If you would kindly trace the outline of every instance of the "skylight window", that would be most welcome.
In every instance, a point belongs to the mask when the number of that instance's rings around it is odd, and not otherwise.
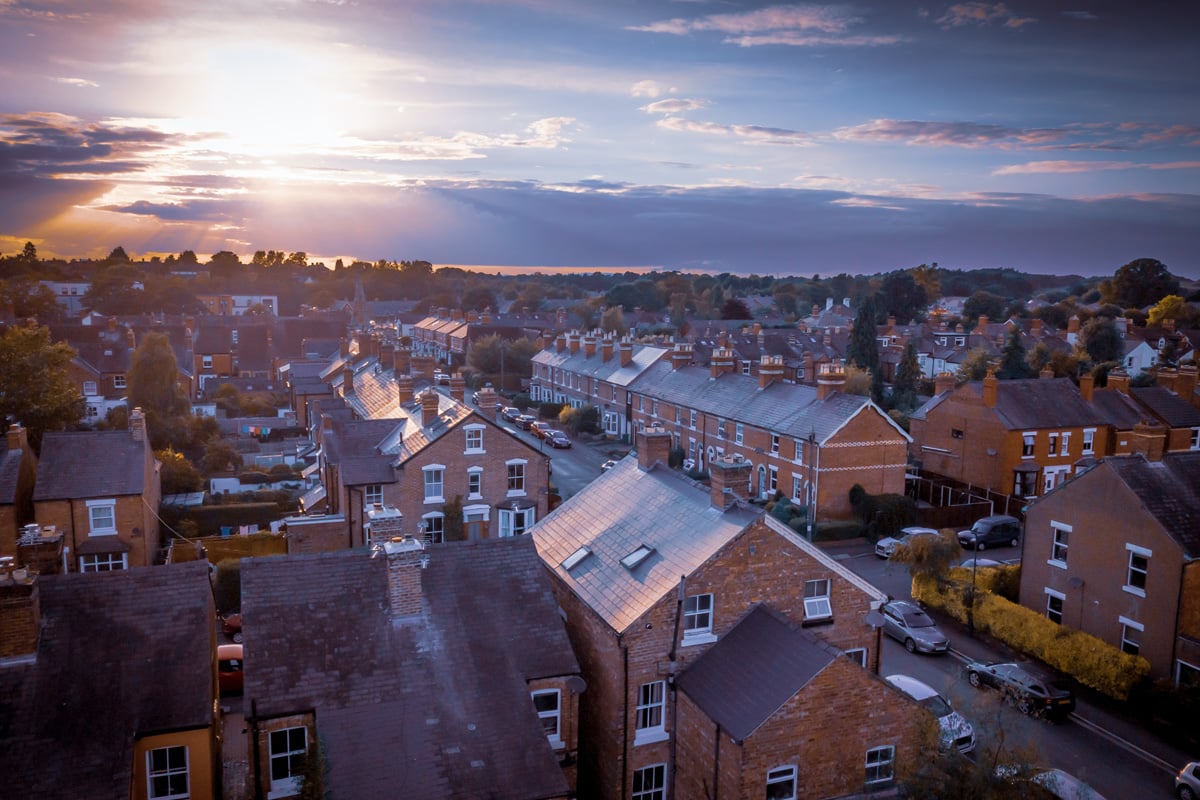
[[[653,548],[646,545],[642,545],[620,560],[622,565],[631,570],[635,568],[648,558],[654,552]]]
[[[569,571],[575,567],[585,559],[592,552],[587,546],[581,546],[566,559],[561,564],[562,568]]]

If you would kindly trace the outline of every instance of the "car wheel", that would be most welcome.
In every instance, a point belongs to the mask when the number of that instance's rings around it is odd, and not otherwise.
[[[981,688],[982,682],[980,675],[976,672],[973,671],[968,673],[968,681],[971,686],[977,688]]]
[[[1028,699],[1028,698],[1023,697],[1016,699],[1016,709],[1023,714],[1029,715],[1032,711],[1032,705]]]
[[[1014,537],[1010,542],[1010,546],[1014,548],[1018,546],[1018,539]]]
[[[243,633],[240,631],[234,633],[231,637],[234,643],[238,643],[239,644],[243,643]]]
[[[905,639],[904,645],[906,650],[910,653],[914,653],[916,649],[915,643],[913,639],[910,637]]]
[[[983,541],[978,541],[975,549],[978,551],[982,551],[986,550],[986,543],[982,542]]]
[[[1177,789],[1177,794],[1180,800],[1197,800],[1197,794],[1192,788],[1186,785],[1182,785]]]

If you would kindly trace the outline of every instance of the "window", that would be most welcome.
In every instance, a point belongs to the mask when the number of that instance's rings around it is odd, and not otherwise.
[[[622,565],[631,570],[635,568],[648,558],[654,552],[654,548],[644,544],[639,546],[620,560]]]
[[[423,468],[424,482],[424,500],[426,503],[437,502],[444,502],[444,466],[440,465],[431,465]]]
[[[425,535],[431,543],[443,543],[445,539],[444,515],[439,513],[434,513],[422,516],[422,524],[424,525]]]
[[[711,593],[688,596],[684,603],[684,641],[702,638],[711,640],[712,630],[713,597]]]
[[[126,553],[107,553],[80,556],[80,572],[94,572],[123,570],[128,568]]]
[[[482,469],[476,468],[468,471],[468,496],[474,498],[482,497]]]
[[[381,484],[374,484],[368,485],[364,488],[364,504],[368,509],[373,508],[375,504],[383,504],[383,489]]]
[[[741,374],[745,376],[751,375],[751,361],[747,360],[743,360],[741,363]]]
[[[651,408],[651,415],[657,418],[659,415],[659,408],[657,399],[652,399]]]
[[[117,533],[115,522],[115,500],[100,500],[96,501],[87,501],[87,505],[89,517],[89,534],[94,535],[109,535]]]
[[[509,496],[520,495],[525,495],[525,467],[527,462],[523,460],[516,460],[507,462],[507,492]]]
[[[802,478],[798,475],[793,475],[792,482],[792,488],[791,499],[797,501],[802,501],[803,496],[802,491]]]
[[[779,435],[775,434],[771,434],[771,447],[770,452],[777,455],[780,451],[780,439]]]
[[[951,430],[951,435],[952,439],[961,440],[964,438],[964,433],[963,429],[953,428]]]
[[[797,778],[797,770],[795,766],[786,766],[768,770],[766,784],[766,800],[796,800]]]
[[[127,384],[126,383],[126,376],[123,374],[118,374],[113,376],[113,385],[115,389],[125,389]]]
[[[1057,454],[1059,438],[1059,434],[1055,432],[1048,433],[1048,456],[1053,457]]]
[[[665,800],[666,794],[666,764],[659,764],[635,770],[633,775],[632,800]]]
[[[739,444],[743,444],[744,440],[744,424],[739,422],[740,423],[735,423],[735,443]]]
[[[563,561],[561,565],[563,569],[569,571],[580,564],[592,551],[586,546],[581,546]]]
[[[563,747],[560,731],[561,712],[560,707],[560,691],[556,689],[535,691],[531,693],[536,710],[546,736],[553,747],[559,748]]]
[[[1144,629],[1144,625],[1120,615],[1119,621],[1122,625],[1121,647],[1122,651],[1131,655],[1138,655],[1140,650],[1140,642]]]
[[[291,727],[269,732],[270,789],[269,798],[286,796],[296,794],[299,790],[307,753],[307,730],[303,727]]]
[[[867,664],[867,648],[854,648],[843,652],[845,656],[856,663],[860,666],[865,668]]]
[[[1045,592],[1047,596],[1046,617],[1055,623],[1062,624],[1065,595],[1046,588]]]
[[[202,369],[213,369],[213,355],[202,355]]]
[[[524,534],[536,521],[536,509],[532,507],[525,509],[500,509],[498,517],[499,521],[499,533],[500,537],[506,537]]]
[[[1073,527],[1061,523],[1051,522],[1053,539],[1052,544],[1052,552],[1050,562],[1052,565],[1065,568],[1067,564],[1069,541],[1069,537]]]
[[[1190,442],[1189,446],[1191,450],[1200,450],[1200,428],[1192,428],[1190,435]]]
[[[768,489],[772,494],[778,490],[778,468],[774,466],[770,466],[768,471],[769,477]]]
[[[828,619],[832,617],[830,597],[830,581],[826,579],[805,581],[804,596],[805,620],[811,620]]]
[[[1034,450],[1036,434],[1032,432],[1027,432],[1023,434],[1023,443],[1022,458],[1032,458],[1034,455]]]
[[[803,464],[803,441],[799,439],[794,441],[794,461],[799,464]]]
[[[1070,432],[1063,432],[1061,435],[1061,446],[1059,454],[1064,457],[1069,455]]]
[[[697,412],[694,410],[689,410],[689,427],[694,430],[696,428],[697,416]]]
[[[1126,585],[1122,588],[1127,592],[1144,597],[1147,583],[1148,562],[1153,552],[1146,549],[1127,544],[1126,547],[1129,552],[1129,556]]]
[[[681,422],[681,414],[682,412],[680,406],[675,406],[675,410],[674,419],[676,425],[679,425]]]
[[[1095,429],[1084,429],[1083,434],[1082,453],[1086,455],[1094,453],[1094,441]]]
[[[655,681],[640,685],[638,692],[638,700],[636,711],[635,745],[666,740],[664,722],[665,696],[665,681]]]
[[[151,800],[170,800],[188,798],[190,794],[189,787],[188,750],[186,746],[170,746],[150,750],[146,753],[147,765],[147,797]]]
[[[483,443],[483,426],[470,426],[465,429],[465,434],[466,440],[465,449],[467,453],[480,453],[484,452]]]
[[[894,769],[894,746],[884,746],[868,750],[866,754],[865,773],[865,782],[868,786],[892,781]]]
[[[98,394],[96,381],[85,381],[83,384],[83,392],[84,396],[94,396]]]
[[[717,422],[717,434],[718,438],[725,438],[726,433],[725,426],[725,420],[719,418]]]

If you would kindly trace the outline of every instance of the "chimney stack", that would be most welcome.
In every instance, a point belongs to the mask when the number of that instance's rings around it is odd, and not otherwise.
[[[674,347],[671,354],[671,362],[673,370],[677,370],[690,364],[692,360],[693,350],[691,343],[677,342]]]
[[[381,369],[394,368],[395,358],[394,353],[395,349],[394,345],[390,342],[380,344],[378,361]]]
[[[1157,370],[1156,380],[1156,384],[1172,392],[1177,392],[1176,386],[1179,374],[1175,368],[1164,367]]]
[[[583,346],[585,358],[591,359],[594,355],[596,350],[596,338],[590,335],[583,338]]]
[[[953,374],[944,371],[937,374],[934,379],[935,389],[935,395],[939,395],[945,392],[953,390],[955,383],[955,378]]]
[[[817,400],[824,400],[836,392],[840,392],[844,389],[846,377],[844,369],[840,363],[832,362],[822,365],[817,380]]]
[[[815,368],[815,364],[812,352],[809,350],[804,351],[803,360],[804,382],[810,384],[815,384],[816,380]]]
[[[636,435],[638,462],[639,467],[644,471],[652,468],[656,462],[661,462],[664,466],[668,465],[672,439],[671,435],[660,426],[656,425],[639,432]]]
[[[986,336],[987,332],[987,327],[990,321],[988,315],[980,314],[977,321],[977,332]]]
[[[578,353],[580,348],[580,342],[581,336],[577,333],[571,333],[573,334],[568,334],[567,339],[568,348],[570,355],[574,355]]]
[[[6,433],[7,448],[9,452],[28,451],[29,448],[26,429],[18,424],[12,423]]]
[[[606,362],[611,359],[614,347],[614,340],[610,337],[606,337],[601,340],[600,345],[601,358],[602,362]]]
[[[1085,402],[1092,402],[1094,395],[1094,385],[1095,379],[1090,373],[1079,376],[1079,390]]]
[[[128,427],[134,441],[141,442],[146,441],[146,426],[145,417],[143,411],[140,407],[136,407],[128,414]]]
[[[410,370],[414,377],[419,377],[423,378],[427,381],[432,382],[435,369],[435,361],[433,357],[424,355],[419,356],[413,355],[410,360]]]
[[[784,372],[783,360],[781,355],[765,355],[761,357],[758,377],[759,389],[764,389],[773,382],[781,382],[783,378]]]
[[[1194,406],[1200,407],[1200,399],[1197,398],[1196,391],[1197,386],[1198,370],[1195,365],[1189,364],[1180,367],[1178,371],[1178,378],[1176,384],[1176,391],[1182,398]]]
[[[11,557],[4,557],[0,562],[0,660],[15,657],[34,655],[37,650],[40,627],[40,598],[36,576],[17,569]]]
[[[984,405],[990,408],[994,408],[997,402],[998,388],[999,381],[993,372],[989,371],[982,382],[982,394]]]
[[[727,508],[735,497],[745,499],[748,489],[752,465],[737,453],[714,458],[709,464],[711,493],[710,498],[712,506],[722,510]]]
[[[431,388],[424,391],[420,396],[422,415],[422,427],[429,427],[438,419],[439,399],[438,393]]]
[[[1039,375],[1039,379],[1053,379],[1055,376],[1054,369],[1048,363],[1040,370]]]
[[[135,332],[132,327],[126,329],[127,343],[130,350],[136,349],[137,344],[136,341],[136,336]]]
[[[1121,392],[1128,395],[1130,388],[1130,379],[1128,373],[1121,369],[1114,369],[1109,372],[1107,378],[1107,387]]]
[[[456,371],[450,376],[449,391],[451,398],[460,403],[465,403],[465,380],[460,371]]]
[[[410,537],[394,537],[382,545],[387,561],[390,614],[394,621],[419,615],[422,609],[423,593],[422,588],[423,572],[429,561],[423,542]]]
[[[566,345],[567,339],[566,334],[558,334],[555,339],[555,349],[557,353],[562,353],[566,350],[567,344]]]
[[[398,394],[398,402],[402,405],[409,403],[413,400],[414,394],[414,381],[412,375],[407,373],[402,373],[395,376]]]
[[[342,386],[344,396],[354,392],[354,370],[352,366],[348,365],[343,368],[343,377]]]
[[[629,366],[633,360],[633,342],[629,339],[622,339],[618,345],[619,359],[621,367]]]
[[[735,357],[732,349],[723,346],[714,349],[711,356],[710,377],[714,379],[723,374],[734,372],[734,367]]]
[[[486,386],[478,391],[478,405],[480,412],[486,415],[490,415],[494,414],[494,410],[497,399],[497,396],[491,384],[487,384]]]
[[[1134,427],[1131,438],[1131,453],[1142,453],[1148,461],[1156,462],[1161,461],[1165,447],[1166,431],[1165,426],[1147,422],[1137,422]]]
[[[411,367],[411,348],[397,346],[393,352],[392,370],[396,375],[410,373]]]

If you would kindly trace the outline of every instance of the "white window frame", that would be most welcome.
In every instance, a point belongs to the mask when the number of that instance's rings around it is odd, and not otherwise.
[[[1139,655],[1142,641],[1142,636],[1130,636],[1130,631],[1135,631],[1139,634],[1143,634],[1145,629],[1143,624],[1124,616],[1119,616],[1118,621],[1122,625],[1121,636],[1121,643],[1120,647],[1122,651],[1131,655]]]
[[[561,749],[565,746],[561,736],[561,691],[557,689],[544,689],[530,692],[539,719],[547,736],[548,741],[554,749]],[[539,699],[544,701],[553,698],[553,708],[543,708],[539,706]],[[552,731],[549,723],[552,723]]]
[[[190,782],[189,753],[187,745],[170,745],[151,749],[146,752],[147,799],[152,800],[185,800],[190,797]],[[165,755],[166,763],[156,770],[154,764],[154,756],[160,753]],[[179,755],[178,751],[182,751],[183,766],[172,763],[172,755]],[[179,787],[172,791],[172,784],[181,777],[183,782],[182,791],[178,791]],[[165,780],[165,784],[157,788],[155,785],[156,779],[161,781]]]
[[[478,499],[482,498],[483,467],[471,467],[467,469],[468,479],[468,499]]]
[[[83,395],[86,397],[90,397],[98,395],[98,386],[96,381],[87,380],[83,382]]]
[[[850,659],[864,668],[866,668],[868,651],[867,648],[853,648],[843,651],[843,654]]]
[[[125,374],[117,374],[113,376],[113,385],[115,389],[127,389],[127,382]]]
[[[890,745],[886,745],[869,749],[866,753],[865,762],[865,786],[878,785],[891,782],[894,778],[895,747]]]
[[[383,488],[382,484],[371,484],[365,485],[363,490],[364,506],[368,510],[373,508],[376,503],[383,504]]]
[[[1126,579],[1125,584],[1122,588],[1124,592],[1140,597],[1146,597],[1146,587],[1148,583],[1148,572],[1149,562],[1152,556],[1152,551],[1146,548],[1127,543],[1125,547],[1128,553]],[[1143,568],[1135,568],[1134,561],[1138,556],[1146,561]],[[1140,574],[1142,581],[1141,587],[1134,584],[1132,580],[1135,574]]]
[[[527,459],[509,459],[506,463],[507,497],[526,497],[526,468],[528,463]]]
[[[697,412],[693,409],[689,409],[689,428],[695,431],[697,420]]]
[[[1035,457],[1036,443],[1036,431],[1027,431],[1022,434],[1023,440],[1022,459],[1032,459]]]
[[[431,464],[422,468],[424,487],[424,503],[444,503],[445,479],[445,465],[439,464]],[[436,488],[436,493],[430,493]]]
[[[1200,427],[1192,427],[1190,434],[1190,438],[1189,449],[1194,451],[1196,450],[1200,450]]]
[[[768,490],[772,495],[778,491],[778,467],[773,465],[768,467]]]
[[[637,769],[633,773],[631,800],[666,800],[666,764],[660,763]]]
[[[832,619],[831,592],[831,580],[827,579],[806,580],[804,586],[804,608],[806,621],[814,621]],[[813,594],[809,593],[812,586]],[[824,590],[821,594],[822,583]]]
[[[1094,453],[1094,438],[1096,429],[1094,428],[1083,429],[1083,434],[1082,455],[1089,455]]]
[[[659,402],[657,398],[652,398],[651,403],[651,414],[653,418],[658,418],[659,414]]]
[[[88,512],[89,530],[89,536],[99,536],[114,535],[118,534],[115,511],[116,499],[91,500],[85,501]],[[97,525],[97,511],[100,517],[106,516],[111,524],[105,524]],[[107,515],[102,513],[106,509]],[[105,519],[101,519],[102,524]]]
[[[639,686],[635,711],[635,733],[634,746],[666,741],[669,737],[665,729],[666,696],[664,680],[647,682]]]
[[[1059,455],[1063,457],[1069,456],[1069,449],[1071,434],[1069,431],[1063,431],[1060,436],[1060,448]]]
[[[717,423],[717,428],[716,433],[718,438],[723,439],[725,438],[726,428],[726,420],[722,418],[718,418]]]
[[[424,525],[424,535],[430,542],[439,544],[445,542],[445,515],[441,512],[430,512],[422,515],[422,522]]]
[[[79,566],[80,572],[98,572],[124,570],[128,569],[128,556],[125,552],[118,553],[105,553],[82,555],[79,559]]]
[[[1067,569],[1069,556],[1070,536],[1073,531],[1073,525],[1051,520],[1051,554],[1046,564],[1062,569]]]
[[[795,501],[803,501],[803,481],[800,475],[796,474],[793,474],[792,479],[792,492],[791,499]]]
[[[804,461],[804,441],[801,439],[795,439],[794,442],[795,446],[794,457],[793,461],[799,465],[803,465]]]
[[[797,767],[792,765],[772,768],[768,770],[766,778],[766,797],[770,800],[797,800]]]
[[[772,455],[778,455],[780,451],[780,435],[772,432],[771,437],[770,451]]]
[[[202,355],[202,369],[213,369],[213,355]]]
[[[735,432],[734,439],[735,443],[740,445],[744,443],[744,424],[740,422],[735,422]]]
[[[1047,598],[1045,615],[1047,619],[1061,625],[1065,614],[1065,604],[1066,598],[1064,593],[1045,587],[1044,591]],[[1055,600],[1059,601],[1057,610],[1053,606]]]
[[[464,425],[465,437],[465,442],[464,455],[469,455],[484,454],[485,452],[483,441],[484,430],[485,426],[481,424]]]
[[[741,360],[741,374],[744,376],[748,376],[752,374],[752,362],[748,360]]]
[[[1052,458],[1058,455],[1058,447],[1060,435],[1058,432],[1048,432],[1048,456]]]
[[[303,764],[308,752],[308,729],[304,726],[291,726],[270,731],[268,735],[268,773],[270,781],[268,800],[295,795],[299,792],[303,773]],[[285,734],[285,747],[289,748],[293,747],[290,734],[295,731],[300,731],[304,736],[303,749],[287,749],[275,751],[276,734]],[[276,778],[274,768],[276,761],[284,761],[288,775]]]
[[[531,507],[522,509],[508,509],[502,508],[498,509],[498,523],[499,529],[498,534],[501,538],[505,538],[526,533],[536,523],[536,507]],[[519,517],[523,525],[518,527],[516,523]]]
[[[683,646],[697,645],[716,641],[716,637],[713,633],[714,597],[712,592],[686,596],[683,607]]]

